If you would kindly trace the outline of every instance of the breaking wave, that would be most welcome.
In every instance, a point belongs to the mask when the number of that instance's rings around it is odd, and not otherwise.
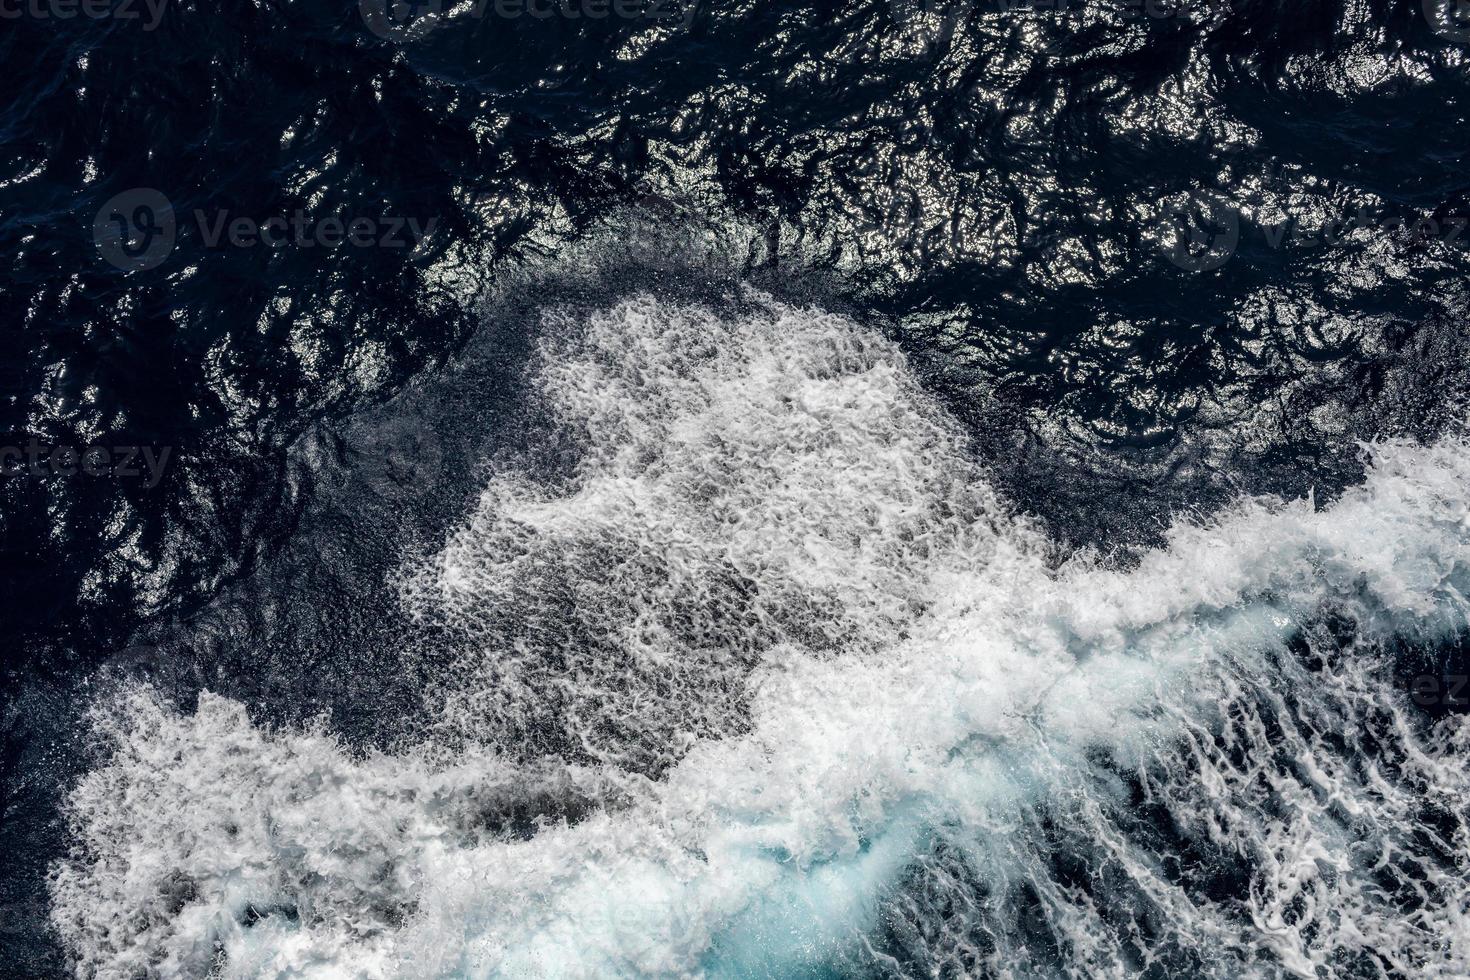
[[[354,751],[325,727],[267,730],[240,703],[207,693],[185,708],[138,684],[98,700],[91,719],[109,754],[73,791],[67,812],[76,845],[51,874],[52,919],[84,976],[360,977],[1253,976],[1462,976],[1470,971],[1470,783],[1464,718],[1425,719],[1394,677],[1404,651],[1453,644],[1465,631],[1470,572],[1470,454],[1463,442],[1373,444],[1366,481],[1330,503],[1245,498],[1209,520],[1176,524],[1165,545],[1124,568],[1089,554],[1062,555],[1039,526],[1008,507],[954,423],[890,341],[848,319],[746,293],[720,309],[637,296],[592,316],[552,311],[532,374],[549,445],[541,456],[490,468],[483,494],[435,556],[407,560],[397,583],[405,611],[431,641],[403,651],[404,668],[422,672],[430,722],[394,753]]]

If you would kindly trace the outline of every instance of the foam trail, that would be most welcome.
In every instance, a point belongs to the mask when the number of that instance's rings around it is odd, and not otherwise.
[[[1427,728],[1387,678],[1395,643],[1444,644],[1464,633],[1470,572],[1470,454],[1462,443],[1376,445],[1367,481],[1322,510],[1307,501],[1244,500],[1206,525],[1180,525],[1132,571],[1077,557],[1056,569],[1043,534],[1007,509],[893,346],[847,320],[747,295],[727,314],[640,297],[592,317],[550,316],[537,380],[548,417],[581,445],[576,472],[556,481],[502,469],[439,556],[404,569],[404,603],[453,655],[422,654],[438,722],[418,750],[357,758],[322,732],[262,732],[239,705],[208,694],[183,714],[140,687],[97,707],[94,723],[116,750],[73,794],[69,817],[79,848],[53,872],[53,919],[85,975],[552,977],[907,975],[1048,976],[1458,976],[1470,969],[1466,729],[1457,718]],[[525,825],[524,810],[567,816]]]

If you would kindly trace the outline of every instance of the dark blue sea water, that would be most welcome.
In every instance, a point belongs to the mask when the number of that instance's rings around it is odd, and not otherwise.
[[[0,576],[0,975],[17,976],[1463,976],[1470,971],[1470,837],[1463,812],[1462,653],[1470,548],[1464,476],[1470,250],[1470,15],[1456,2],[882,0],[805,4],[651,0],[486,0],[474,3],[2,0],[0,119]]]

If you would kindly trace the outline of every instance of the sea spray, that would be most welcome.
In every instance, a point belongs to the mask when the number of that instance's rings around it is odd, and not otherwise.
[[[548,419],[580,448],[569,473],[501,469],[439,555],[403,568],[402,601],[415,622],[450,641],[403,653],[426,677],[433,724],[417,749],[362,756],[324,731],[262,731],[239,704],[208,694],[182,712],[137,685],[95,706],[92,722],[112,752],[73,792],[67,814],[77,845],[52,874],[53,920],[84,975],[710,977],[842,975],[1125,976],[1458,976],[1470,969],[1470,831],[1464,820],[1466,727],[1454,716],[1429,727],[1392,682],[1394,643],[1447,644],[1463,633],[1470,576],[1470,454],[1461,442],[1375,445],[1366,481],[1328,506],[1247,498],[1207,523],[1175,526],[1166,545],[1124,570],[1079,555],[1057,567],[1038,527],[1007,509],[956,429],[889,342],[847,319],[744,295],[737,314],[641,296],[591,316],[551,312],[534,379]]]

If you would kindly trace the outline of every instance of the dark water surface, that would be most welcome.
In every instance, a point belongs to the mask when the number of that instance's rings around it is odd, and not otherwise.
[[[64,976],[68,957],[46,922],[45,873],[66,842],[58,801],[90,759],[70,738],[94,688],[76,686],[108,658],[189,702],[205,687],[287,723],[328,711],[347,738],[388,746],[415,722],[424,677],[398,660],[404,645],[454,646],[454,622],[416,633],[398,613],[392,572],[408,553],[436,553],[484,487],[487,462],[525,451],[528,431],[552,429],[523,388],[545,307],[606,308],[639,293],[733,308],[741,281],[791,303],[844,312],[895,340],[1017,510],[1034,514],[1060,556],[1091,547],[1125,567],[1179,514],[1208,514],[1245,493],[1329,499],[1364,477],[1360,440],[1398,435],[1429,440],[1460,426],[1469,367],[1465,325],[1470,254],[1470,24],[1428,2],[1033,3],[959,2],[565,4],[537,17],[502,2],[411,15],[351,4],[163,0],[64,18],[55,5],[5,6],[0,52],[9,82],[0,100],[1,428],[15,464],[0,481],[4,754],[0,777],[0,975]],[[966,959],[924,961],[924,944],[891,922],[877,945],[902,969],[983,974],[984,942]],[[99,449],[96,474],[20,470],[32,445]],[[536,445],[535,468],[561,473],[582,450],[575,435]],[[1250,871],[1222,869],[1207,887],[1226,892]],[[1343,976],[1398,974],[1342,961]],[[746,965],[736,975],[783,975],[784,967]]]

